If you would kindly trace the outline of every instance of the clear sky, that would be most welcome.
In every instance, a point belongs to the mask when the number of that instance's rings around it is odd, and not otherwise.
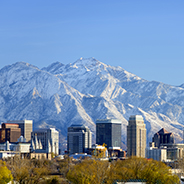
[[[40,68],[47,66],[54,62],[58,61],[64,64],[72,63],[81,57],[87,58],[93,57],[102,62],[114,66],[120,66],[126,70],[148,80],[153,80],[173,85],[181,85],[184,81],[184,0],[132,0],[94,0],[90,1],[86,0],[33,0],[29,1],[23,0],[0,0],[0,68],[21,61],[27,62]]]

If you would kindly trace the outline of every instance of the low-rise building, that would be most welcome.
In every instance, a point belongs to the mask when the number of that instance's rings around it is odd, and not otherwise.
[[[163,148],[165,147],[161,148],[150,148],[146,150],[146,156],[148,159],[152,159],[151,158],[158,161],[166,161],[167,159],[167,148]]]
[[[44,159],[51,160],[52,158],[52,157],[51,153],[29,153],[27,156],[28,159]]]
[[[21,155],[21,157],[25,157],[30,151],[30,143],[25,142],[9,143],[9,141],[4,142],[6,143],[0,143],[0,159],[10,157],[12,157],[16,155]]]
[[[126,157],[126,152],[121,149],[119,148],[121,147],[109,147],[108,149],[108,153],[110,157],[116,157],[120,158],[121,157]]]
[[[94,144],[93,143],[92,148],[89,149],[89,154],[94,156],[101,157],[108,157],[108,151],[106,147],[102,145]]]

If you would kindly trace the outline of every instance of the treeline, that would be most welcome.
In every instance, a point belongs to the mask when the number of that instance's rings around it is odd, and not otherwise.
[[[147,184],[179,184],[179,177],[170,173],[170,167],[166,166],[164,163],[152,160],[148,160],[143,158],[139,158],[133,157],[125,160],[111,161],[101,161],[97,159],[88,159],[80,161],[74,162],[68,157],[63,160],[54,160],[50,161],[46,160],[36,160],[20,159],[18,156],[17,158],[9,160],[5,162],[1,161],[0,164],[0,183],[6,183],[11,180],[17,181],[20,184],[53,184],[61,183],[65,184],[69,183],[78,184],[112,184],[116,181],[120,181],[124,182],[133,179],[138,179],[145,180]]]
[[[137,179],[144,180],[149,184],[175,184],[179,183],[179,179],[177,175],[172,175],[170,171],[170,168],[164,164],[164,163],[152,160],[148,160],[143,158],[139,158],[133,157],[126,160],[122,160],[110,162],[106,162],[97,160],[87,160],[78,164],[77,164],[71,168],[67,174],[67,176],[68,180],[75,184],[79,183],[84,184],[102,184],[100,183],[108,184],[112,184],[116,181],[128,181],[131,179]]]
[[[65,160],[60,163],[60,161],[54,160],[47,160],[43,159],[39,160],[35,159],[22,159],[18,156],[17,156],[13,158],[9,158],[8,160],[0,162],[0,184],[2,184],[6,183],[10,181],[14,181],[11,183],[22,184],[58,184],[62,183],[64,184],[68,184],[67,178],[66,180],[65,177],[60,177],[61,174],[60,169],[66,161]]]

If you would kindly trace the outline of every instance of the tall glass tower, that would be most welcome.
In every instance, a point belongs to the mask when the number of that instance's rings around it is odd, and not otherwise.
[[[102,145],[103,145],[104,142],[107,146],[107,148],[112,147],[121,147],[121,120],[117,119],[101,119],[96,121],[96,143]]]
[[[91,148],[92,140],[92,134],[88,127],[84,126],[80,124],[78,125],[74,125],[74,124],[69,127],[68,126],[67,143],[67,150],[69,154],[80,153],[86,153],[88,150],[88,148]]]

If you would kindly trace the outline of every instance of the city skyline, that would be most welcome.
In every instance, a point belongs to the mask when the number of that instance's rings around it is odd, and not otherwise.
[[[72,63],[81,57],[87,58],[92,57],[106,64],[114,66],[120,66],[126,70],[144,79],[151,81],[153,80],[176,86],[180,85],[184,83],[183,79],[184,53],[183,55],[184,39],[183,35],[184,27],[182,23],[184,15],[183,8],[184,2],[180,0],[176,2],[169,0],[166,2],[162,1],[147,1],[143,0],[140,2],[134,0],[130,1],[100,1],[86,2],[81,0],[77,1],[57,1],[52,2],[46,1],[36,1],[26,2],[21,0],[19,1],[1,2],[0,11],[1,21],[0,19],[1,40],[0,47],[1,51],[0,58],[0,69],[7,65],[22,61],[32,64],[40,68],[45,67],[54,62],[58,61],[64,64]]]

